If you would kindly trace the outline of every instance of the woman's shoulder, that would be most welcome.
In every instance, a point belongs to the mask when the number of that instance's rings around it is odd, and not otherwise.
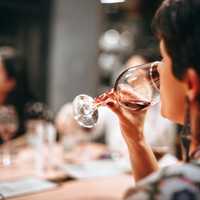
[[[135,187],[127,192],[125,196],[126,200],[130,200],[143,199],[141,200],[150,199],[156,199],[160,200],[167,199],[200,199],[200,162],[193,162],[186,164],[179,164],[164,168],[157,172],[140,181]]]

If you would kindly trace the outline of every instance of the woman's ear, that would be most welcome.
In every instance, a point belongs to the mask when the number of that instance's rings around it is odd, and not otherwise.
[[[189,99],[191,102],[196,100],[200,94],[200,78],[196,71],[194,69],[190,68],[187,70],[186,77],[186,82],[188,86],[188,88],[187,95]]]

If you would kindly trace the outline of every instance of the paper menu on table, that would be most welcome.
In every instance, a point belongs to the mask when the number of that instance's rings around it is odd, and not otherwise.
[[[0,198],[1,200],[1,196],[5,198],[19,196],[31,193],[40,192],[46,190],[55,188],[58,185],[49,181],[43,180],[36,178],[30,177],[28,178],[24,178],[19,180],[13,181],[5,181],[0,183]]]
[[[63,170],[70,176],[74,178],[80,179],[85,178],[101,177],[106,176],[112,176],[121,174],[125,173],[129,171],[129,166],[126,165],[126,163],[117,162],[110,160],[99,160],[95,161],[89,161],[84,163],[78,164],[65,164],[60,168]]]

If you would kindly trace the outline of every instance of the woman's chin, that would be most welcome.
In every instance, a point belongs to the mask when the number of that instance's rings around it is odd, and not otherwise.
[[[184,124],[184,120],[181,116],[177,116],[175,113],[171,112],[169,112],[161,107],[161,115],[165,118],[175,123],[182,125]]]
[[[163,109],[162,105],[161,108],[160,112],[163,117],[167,119],[171,120],[168,116],[166,112],[165,113],[165,109]]]

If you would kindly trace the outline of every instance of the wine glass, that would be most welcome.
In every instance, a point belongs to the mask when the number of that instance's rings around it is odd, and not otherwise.
[[[109,102],[113,101],[113,94],[119,105],[125,108],[125,109],[129,109],[134,111],[138,111],[146,109],[151,106],[159,102],[159,95],[160,81],[159,77],[158,66],[163,63],[156,61],[154,62],[145,64],[137,66],[127,68],[121,72],[116,80],[113,88],[99,96],[94,99],[87,95],[83,94],[76,96],[73,102],[73,107],[74,117],[80,125],[86,127],[90,128],[94,126],[97,122],[98,118],[98,107],[104,105]]]
[[[25,109],[25,120],[26,118],[25,125],[28,138],[28,142],[32,145],[34,145],[34,143],[37,138],[37,133],[36,135],[38,125],[47,126],[53,123],[53,112],[49,109],[47,105],[41,102],[30,102],[26,104]]]
[[[0,135],[2,139],[4,142],[2,154],[2,162],[3,166],[9,166],[13,163],[12,162],[10,151],[10,140],[14,135],[16,132],[18,128],[18,117],[15,109],[14,106],[10,105],[6,105],[4,106],[0,106]]]

